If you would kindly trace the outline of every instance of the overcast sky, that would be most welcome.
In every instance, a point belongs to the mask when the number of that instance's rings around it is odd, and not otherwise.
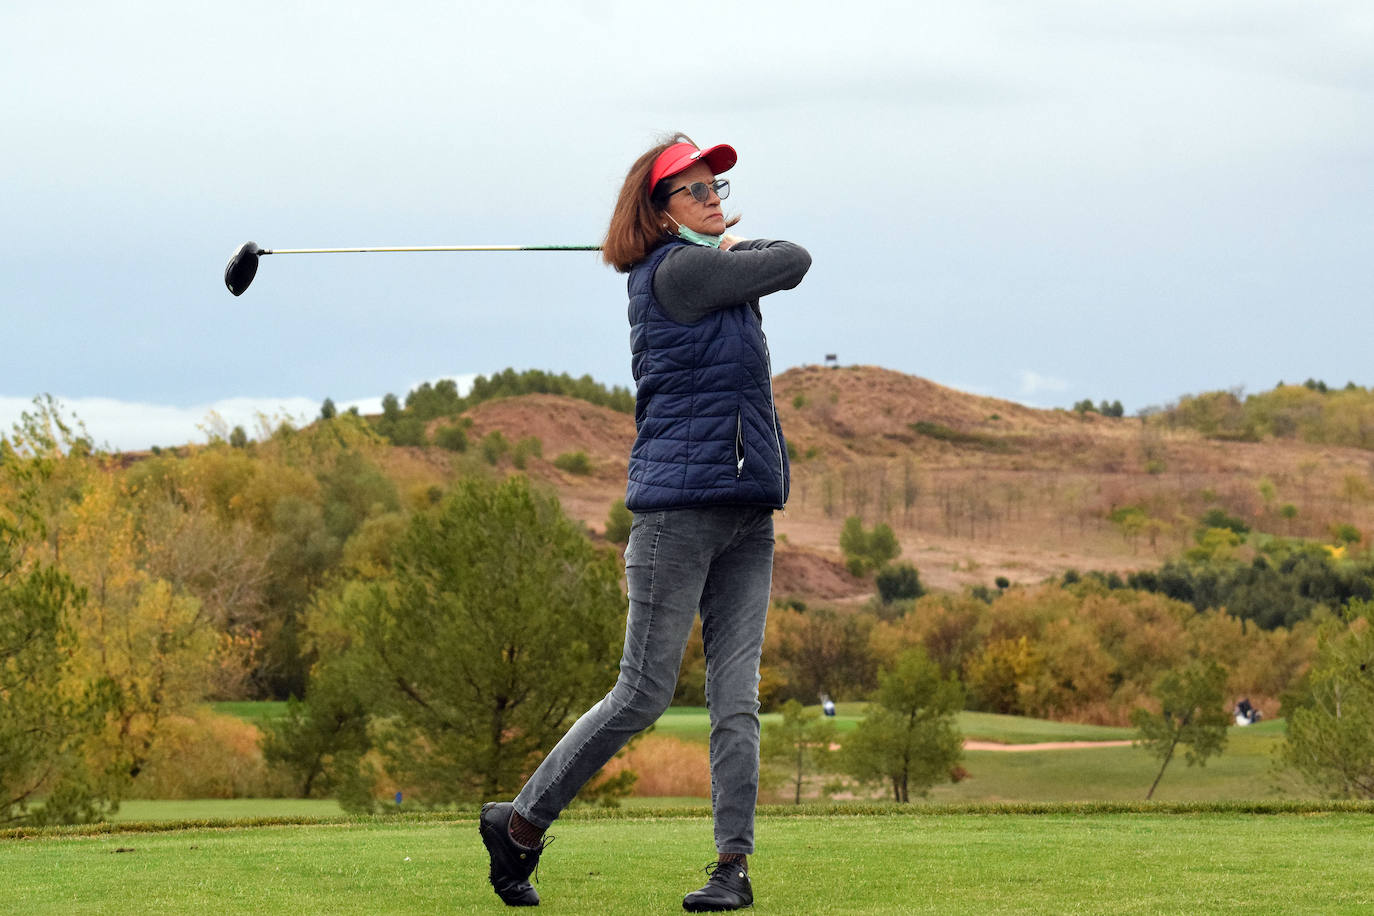
[[[221,282],[226,259],[246,239],[266,247],[599,242],[625,169],[664,130],[738,148],[727,209],[743,214],[740,235],[797,240],[813,253],[813,269],[800,288],[763,301],[775,372],[837,354],[842,364],[876,364],[963,389],[1046,407],[1119,398],[1130,412],[1192,392],[1315,378],[1374,385],[1374,3],[1302,0],[962,0],[958,3],[794,0],[697,7],[625,2],[85,2],[13,0],[0,6],[0,310],[0,428],[41,392],[60,398],[100,441],[122,449],[198,441],[209,410],[253,430],[253,414],[313,416],[323,398],[366,405],[430,379],[535,367],[630,386],[624,279],[587,253],[301,255],[265,258],[252,289],[234,299]]]

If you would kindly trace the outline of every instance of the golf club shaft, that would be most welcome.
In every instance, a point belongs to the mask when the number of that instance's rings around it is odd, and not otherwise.
[[[258,255],[280,254],[362,253],[379,252],[504,251],[599,251],[601,246],[591,245],[462,245],[460,246],[405,246],[329,248],[277,249],[260,249]]]

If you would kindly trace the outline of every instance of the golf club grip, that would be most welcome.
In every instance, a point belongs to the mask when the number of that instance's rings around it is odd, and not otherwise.
[[[463,245],[459,246],[408,246],[285,249],[260,249],[258,255],[281,254],[365,253],[372,252],[432,252],[451,251],[456,252],[475,251],[598,251],[602,249],[597,245]]]

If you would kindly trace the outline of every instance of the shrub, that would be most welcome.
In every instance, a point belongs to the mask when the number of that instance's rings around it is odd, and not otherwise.
[[[924,595],[925,591],[920,581],[918,570],[910,564],[904,563],[883,568],[876,577],[876,585],[882,601],[887,604],[902,600],[916,599]]]
[[[608,541],[622,545],[627,544],[633,521],[633,513],[627,508],[622,500],[617,500],[612,502],[606,523],[605,534]]]
[[[1250,529],[1241,519],[1229,515],[1223,510],[1219,508],[1213,508],[1201,517],[1199,527],[1199,536],[1208,529],[1227,529],[1242,537],[1248,533]]]
[[[480,446],[483,458],[491,465],[497,465],[510,450],[510,443],[500,430],[494,430],[482,438]]]
[[[260,797],[280,797],[292,793],[289,776],[269,771],[259,746],[260,733],[255,726],[232,716],[220,715],[203,709],[190,716],[176,716],[169,719],[158,735],[146,765],[127,790],[127,797],[170,799]]]
[[[996,436],[972,432],[965,432],[933,422],[925,421],[918,421],[908,425],[917,434],[945,442],[957,447],[967,447],[985,451],[1000,453],[1008,453],[1016,450],[1010,443]]]
[[[840,537],[840,547],[845,556],[848,569],[853,575],[860,576],[876,569],[880,569],[901,554],[901,549],[890,526],[879,522],[872,530],[865,530],[859,516],[850,516],[845,522]]]
[[[447,450],[457,452],[466,452],[468,445],[468,441],[465,424],[452,424],[441,427],[436,431],[434,439],[436,445]]]
[[[553,463],[555,467],[568,473],[582,476],[589,475],[592,471],[592,463],[585,451],[580,450],[561,454],[555,458]]]
[[[1338,523],[1332,525],[1330,531],[1332,539],[1336,542],[1342,544],[1351,544],[1358,543],[1362,540],[1362,536],[1359,530],[1353,525],[1346,523]]]
[[[515,445],[512,456],[515,467],[522,470],[526,468],[529,457],[542,458],[542,443],[539,438],[532,436],[526,436],[519,440]]]

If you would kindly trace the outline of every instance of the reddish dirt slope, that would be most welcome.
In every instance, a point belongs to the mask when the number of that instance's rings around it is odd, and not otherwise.
[[[1369,451],[1319,446],[1288,440],[1242,443],[1209,441],[1190,432],[1162,429],[1135,418],[1113,419],[1061,410],[1043,410],[960,392],[919,378],[875,367],[812,367],[791,369],[773,380],[781,423],[794,451],[792,499],[776,521],[780,539],[774,594],[837,602],[873,592],[872,582],[855,582],[844,570],[838,548],[839,529],[849,514],[892,525],[903,548],[902,558],[916,565],[928,587],[953,588],[995,581],[1035,582],[1068,569],[1118,571],[1156,566],[1189,544],[1196,519],[1209,508],[1221,508],[1269,532],[1321,537],[1333,521],[1346,521],[1374,533],[1374,506],[1367,495],[1373,465]],[[489,401],[470,411],[473,439],[498,429],[512,442],[531,435],[541,440],[543,458],[529,462],[527,473],[556,487],[567,512],[600,533],[612,503],[623,498],[626,459],[635,434],[632,416],[556,395],[533,395]],[[1108,519],[1114,508],[1144,506],[1158,529],[1130,537]],[[552,466],[558,454],[580,450],[590,455],[594,473],[574,476]],[[1297,516],[1284,520],[1278,510],[1285,504],[1297,506]]]

